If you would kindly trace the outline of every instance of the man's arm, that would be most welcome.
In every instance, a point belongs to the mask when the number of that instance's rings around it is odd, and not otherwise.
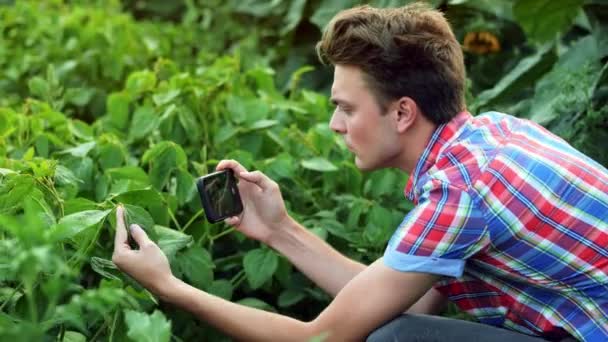
[[[316,284],[333,297],[335,297],[346,284],[367,267],[365,265],[348,258],[341,254],[320,238],[300,225],[294,220],[289,218],[283,226],[276,229],[276,233],[272,235],[268,241],[268,245],[287,257],[291,263],[295,266]]]
[[[362,340],[377,327],[406,310],[431,288],[438,276],[424,273],[400,272],[385,266],[381,258],[354,277],[338,294],[328,308],[312,322],[303,322],[284,316],[236,304],[208,294],[185,283],[173,276],[167,259],[158,246],[150,240],[144,230],[135,224],[131,225],[131,233],[139,248],[131,250],[124,220],[124,209],[118,206],[114,252],[112,259],[117,266],[162,299],[194,314],[201,320],[208,322],[229,335],[241,340],[252,341],[273,341],[277,340],[306,341],[315,336],[326,336],[328,341]]]
[[[431,274],[401,272],[390,269],[380,259],[354,277],[339,293],[330,305],[313,322],[305,322],[277,314],[232,303],[199,290],[175,278],[167,283],[159,295],[167,301],[194,314],[200,319],[213,325],[227,334],[239,340],[252,341],[307,341],[314,337],[323,336],[325,341],[350,341],[363,340],[375,329],[405,310],[418,300],[432,285],[439,277]]]
[[[294,265],[310,279],[332,296],[335,297],[346,284],[358,274],[366,268],[366,266],[346,257],[337,251],[324,241],[300,225],[294,220],[290,218],[283,226],[275,230],[276,231],[267,242],[271,247],[287,257]],[[447,298],[432,287],[425,295],[408,310],[409,313],[434,314],[441,314],[447,303]]]

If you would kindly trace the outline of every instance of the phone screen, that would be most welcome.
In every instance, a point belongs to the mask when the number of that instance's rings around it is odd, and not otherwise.
[[[232,170],[225,170],[207,175],[200,178],[197,183],[197,187],[199,191],[204,210],[208,220],[213,223],[220,221],[228,217],[240,214],[243,208],[235,178]]]

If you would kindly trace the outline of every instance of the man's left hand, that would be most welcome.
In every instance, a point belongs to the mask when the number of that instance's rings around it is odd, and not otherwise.
[[[163,298],[167,288],[175,279],[172,274],[168,260],[160,248],[149,238],[144,230],[138,224],[132,224],[130,228],[131,235],[140,248],[135,250],[131,248],[128,242],[128,235],[124,217],[124,207],[118,206],[116,210],[116,229],[114,251],[112,256],[112,260],[120,270],[128,274],[146,288],[155,294]]]

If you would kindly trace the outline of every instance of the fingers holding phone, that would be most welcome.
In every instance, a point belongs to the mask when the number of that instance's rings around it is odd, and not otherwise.
[[[244,167],[234,160],[223,160],[218,165],[217,170],[231,170],[235,176],[234,180],[239,179],[237,187],[239,196],[242,200],[241,207],[227,193],[227,197],[217,196],[221,192],[212,193],[212,188],[198,186],[202,201],[208,200],[207,204],[203,203],[206,213],[209,207],[212,218],[224,217],[226,223],[235,227],[249,237],[265,242],[273,232],[288,216],[278,184],[263,173],[259,171],[248,172]],[[213,215],[213,210],[221,211],[226,208],[241,209],[241,213],[225,213],[221,215]],[[224,205],[218,203],[223,199],[228,202]]]

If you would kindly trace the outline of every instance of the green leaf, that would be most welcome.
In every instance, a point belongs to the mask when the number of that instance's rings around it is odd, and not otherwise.
[[[91,268],[97,273],[107,279],[116,280],[121,281],[121,278],[117,275],[121,273],[120,272],[115,264],[110,260],[97,257],[91,257],[90,262]]]
[[[285,22],[283,27],[281,30],[281,34],[286,34],[292,30],[298,25],[301,20],[307,0],[292,0],[289,9],[285,18]]]
[[[61,153],[71,154],[72,156],[79,157],[83,157],[87,155],[96,145],[97,144],[94,140],[90,142],[84,143],[71,148],[66,149],[60,152]]]
[[[138,140],[143,138],[147,136],[154,130],[158,128],[159,122],[159,117],[155,112],[153,107],[146,105],[137,108],[134,113],[129,132],[129,140]]]
[[[200,138],[200,125],[195,116],[189,108],[183,106],[179,108],[178,114],[178,118],[180,123],[186,132],[188,132],[188,138],[190,142],[195,143],[199,142]]]
[[[87,341],[86,336],[78,332],[74,331],[66,331],[63,338],[62,342],[85,342]]]
[[[126,85],[126,90],[133,96],[138,96],[144,92],[153,90],[156,84],[156,75],[152,72],[147,70],[143,70],[145,71],[134,72],[130,74],[127,80]]]
[[[196,193],[196,189],[195,178],[188,172],[179,168],[176,175],[177,181],[177,185],[176,194],[179,204],[182,205],[188,202],[193,198]]]
[[[107,99],[107,111],[108,117],[111,123],[117,128],[121,130],[126,130],[129,119],[129,107],[130,99],[128,95],[124,93],[112,93]]]
[[[328,160],[324,158],[320,157],[313,158],[301,161],[301,164],[304,168],[316,171],[323,172],[329,172],[336,171],[339,169]]]
[[[255,122],[249,126],[249,129],[255,130],[259,129],[263,129],[271,127],[277,125],[279,122],[276,120],[268,120],[264,119]]]
[[[42,78],[38,76],[36,76],[29,80],[28,85],[29,89],[32,94],[33,95],[42,99],[47,99],[45,98],[49,97],[50,91],[50,87],[48,83]]]
[[[153,99],[154,103],[158,106],[161,106],[167,104],[172,101],[177,97],[180,95],[181,91],[178,89],[172,89],[164,92],[153,95]]]
[[[397,225],[394,223],[391,211],[381,206],[377,205],[372,207],[368,216],[368,221],[364,233],[364,237],[373,244],[377,246],[381,246],[385,244]]]
[[[545,42],[554,39],[560,33],[565,31],[573,22],[582,7],[584,0],[562,0],[558,1],[550,0],[537,0],[533,1],[525,0],[517,0],[513,6],[513,13],[516,19],[524,29],[529,37],[540,42]]]
[[[524,58],[506,75],[492,88],[484,91],[479,94],[472,105],[472,111],[476,112],[478,108],[490,105],[502,97],[508,96],[509,92],[517,91],[526,86],[533,84],[540,77],[549,70],[555,61],[556,57],[555,52],[553,48],[553,44],[546,44],[539,49],[537,53],[531,56]]]
[[[279,295],[278,302],[278,306],[284,308],[289,307],[296,304],[306,297],[306,293],[302,291],[293,289],[286,289]]]
[[[170,261],[175,257],[176,253],[184,248],[191,246],[193,242],[192,236],[183,233],[177,230],[172,229],[164,226],[155,225],[154,229],[158,238],[157,244],[165,254]]]
[[[237,301],[238,305],[239,304],[258,309],[272,312],[276,312],[275,308],[269,304],[257,298],[250,297],[246,298]]]
[[[167,320],[162,312],[156,310],[151,314],[147,314],[143,312],[138,312],[130,310],[124,310],[125,316],[125,322],[128,328],[127,335],[132,339],[139,342],[169,342],[171,335],[171,322]]]
[[[212,282],[212,284],[208,287],[207,292],[214,295],[227,300],[231,300],[233,292],[233,287],[230,281],[224,279],[220,279]]]
[[[71,199],[64,203],[64,211],[66,216],[77,212],[89,210],[94,210],[97,208],[97,204],[95,202],[85,198],[80,197]]]
[[[267,249],[255,249],[249,251],[245,256],[243,260],[243,264],[249,285],[254,289],[261,287],[265,282],[271,279],[278,266],[278,257],[274,251]]]
[[[103,169],[115,168],[120,166],[124,163],[125,159],[122,147],[118,144],[114,143],[106,143],[98,147],[99,159],[98,158],[99,163]]]
[[[66,102],[76,105],[81,107],[86,105],[90,102],[92,98],[95,93],[95,89],[89,88],[85,88],[79,87],[81,88],[68,88],[64,96]]]
[[[359,3],[354,0],[335,1],[331,0],[323,0],[309,20],[314,24],[321,30],[324,30],[325,27],[334,16],[340,11],[354,6]]]
[[[148,183],[149,185],[149,180],[148,176],[142,168],[135,166],[123,166],[125,167],[113,168],[106,169],[106,173],[109,174],[114,181],[119,180],[131,180],[143,183]]]
[[[591,97],[601,69],[600,58],[598,48],[592,36],[585,36],[577,41],[563,54],[559,58],[551,70],[536,84],[530,119],[544,126],[560,115],[560,110],[565,110],[572,113],[582,110]]]
[[[90,227],[98,224],[104,220],[110,212],[110,210],[106,210],[102,211],[98,210],[87,210],[65,216],[59,220],[58,224],[54,226],[52,234],[53,238],[57,241],[62,241],[70,238]]]
[[[184,252],[177,255],[177,261],[181,270],[186,277],[191,280],[194,285],[201,289],[205,289],[213,282],[213,270],[215,266],[208,251],[199,246],[193,246]]]
[[[154,221],[150,214],[144,208],[137,206],[129,204],[124,204],[125,210],[127,228],[132,224],[136,224],[143,228],[148,234],[148,235],[152,235],[154,226]],[[150,236],[151,238],[154,236]]]
[[[153,186],[158,190],[162,190],[164,186],[167,182],[173,170],[176,166],[176,159],[175,150],[171,148],[164,151],[159,157],[152,162],[152,166],[150,172],[150,180]]]

